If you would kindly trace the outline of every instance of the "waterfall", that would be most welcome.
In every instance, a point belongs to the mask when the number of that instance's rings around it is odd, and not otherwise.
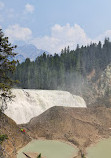
[[[75,107],[86,107],[86,104],[83,98],[79,96],[72,95],[72,94],[66,91],[48,90],[38,90],[20,89],[13,89],[12,92],[15,96],[12,101],[7,103],[8,108],[5,110],[5,114],[9,116],[11,118],[18,124],[26,123],[30,121],[30,119],[36,116],[37,116],[42,113],[49,108],[53,106],[58,106]]]

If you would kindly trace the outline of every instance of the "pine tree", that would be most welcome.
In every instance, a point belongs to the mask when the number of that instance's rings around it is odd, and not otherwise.
[[[6,101],[7,99],[11,99],[12,97],[11,91],[10,90],[13,85],[16,81],[12,80],[10,76],[14,71],[16,67],[17,61],[14,60],[15,55],[17,55],[12,51],[17,47],[15,46],[11,46],[11,43],[9,43],[8,38],[9,37],[5,37],[3,31],[2,33],[2,29],[0,29],[0,111],[3,111],[6,107]]]

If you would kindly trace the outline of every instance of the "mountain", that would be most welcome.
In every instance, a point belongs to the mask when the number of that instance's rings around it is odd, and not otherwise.
[[[84,154],[86,147],[96,142],[101,138],[105,138],[110,136],[111,134],[111,129],[110,131],[111,123],[111,108],[100,107],[94,108],[96,107],[90,108],[83,108],[65,107],[52,107],[40,115],[30,120],[31,121],[27,124],[23,125],[29,132],[33,138],[42,138],[51,140],[52,139],[58,139],[68,141],[72,143],[78,147]]]
[[[48,54],[50,53],[46,51],[41,49],[37,49],[34,45],[30,44],[26,44],[22,46],[18,46],[15,51],[17,53],[18,53],[15,58],[16,59],[20,61],[20,63],[25,61],[26,58],[30,58],[31,60],[32,61],[36,59],[36,57],[40,56],[41,55],[45,52],[47,54]]]
[[[17,60],[21,63],[25,61],[25,57],[23,55],[19,54],[15,57],[15,60]]]

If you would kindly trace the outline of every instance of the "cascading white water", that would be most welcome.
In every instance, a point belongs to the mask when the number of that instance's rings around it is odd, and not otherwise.
[[[8,102],[8,107],[4,114],[6,114],[11,118],[18,124],[26,123],[32,118],[39,115],[40,114],[49,108],[53,106],[59,106],[76,107],[86,107],[86,104],[82,97],[73,95],[70,93],[66,91],[48,90],[37,90],[19,89],[13,89],[12,92],[16,97],[10,102]]]

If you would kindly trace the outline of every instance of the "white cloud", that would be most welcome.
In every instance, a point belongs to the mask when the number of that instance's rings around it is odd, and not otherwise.
[[[111,40],[111,30],[108,30],[106,31],[100,35],[96,38],[96,41],[102,41],[103,42],[105,38],[110,38]]]
[[[99,40],[103,42],[105,38],[106,37],[107,37],[111,38],[111,30],[108,30],[102,34],[98,36],[94,39],[92,39],[89,37],[87,35],[84,30],[79,25],[75,24],[74,26],[70,26],[69,24],[62,26],[58,24],[54,25],[51,29],[51,34],[50,36],[46,36],[33,38],[32,36],[32,32],[29,28],[21,27],[17,24],[8,27],[5,32],[7,36],[8,36],[11,41],[11,42],[19,40],[34,44],[37,48],[46,50],[53,54],[56,52],[56,53],[60,53],[62,49],[63,49],[68,46],[71,48],[69,49],[75,49],[78,43],[81,47],[81,45],[85,45],[84,46],[91,43],[92,42],[96,42],[97,44]]]
[[[25,7],[25,12],[32,13],[34,12],[34,6],[30,4],[26,4]]]
[[[12,25],[8,27],[5,31],[6,36],[8,36],[10,41],[13,42],[17,40],[26,41],[28,41],[30,38],[31,40],[32,32],[29,28],[19,26],[18,24],[14,24],[16,25]]]
[[[53,54],[53,53],[57,52],[58,53],[60,49],[59,49],[61,41],[59,39],[52,37],[45,36],[41,38],[36,38],[32,40],[32,42],[37,48],[46,50]],[[65,46],[61,47],[64,48],[64,47]]]
[[[79,25],[75,24],[74,26],[70,26],[70,24],[66,24],[65,26],[62,26],[58,24],[55,24],[51,29],[51,35],[49,36],[44,36],[40,38],[36,38],[31,41],[37,48],[43,49],[48,51],[53,54],[56,52],[56,53],[60,53],[62,49],[63,49],[68,46],[71,48],[69,49],[75,49],[77,46],[78,43],[80,46],[84,45],[84,46],[91,43],[91,42],[98,43],[98,41],[101,41],[103,43],[105,38],[109,37],[111,40],[111,30],[108,30],[98,36],[94,39],[89,38],[85,32]]]
[[[79,25],[75,24],[74,26],[69,26],[71,25],[67,24],[65,26],[61,26],[57,24],[55,25],[51,28],[51,36],[45,36],[40,38],[36,38],[32,40],[32,43],[39,48],[41,48],[48,51],[52,53],[58,53],[65,47],[69,45],[70,47],[70,49],[75,49],[77,45],[77,44],[84,45],[88,45],[86,44],[90,43],[91,39],[87,37],[86,33],[84,31]]]
[[[0,1],[0,10],[2,10],[4,8],[5,4],[4,3]]]

